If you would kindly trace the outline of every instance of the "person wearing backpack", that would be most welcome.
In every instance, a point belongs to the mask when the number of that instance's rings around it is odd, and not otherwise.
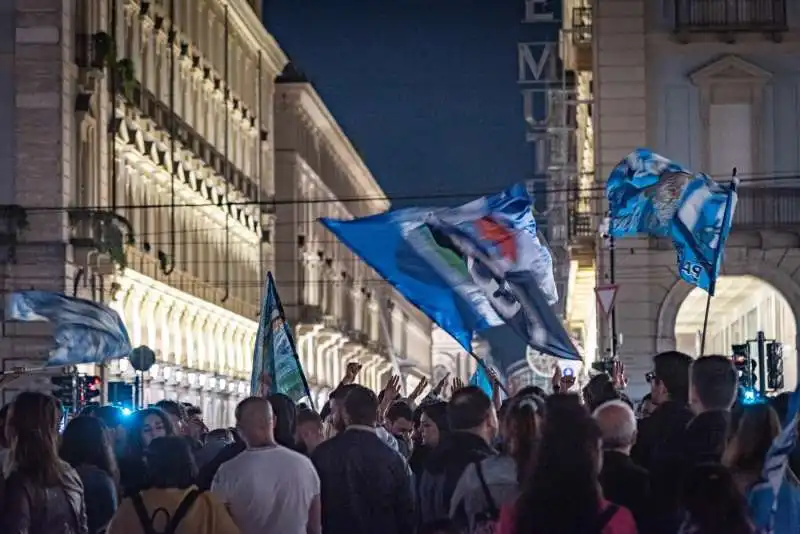
[[[141,491],[122,501],[108,527],[106,534],[241,534],[239,530],[223,504],[211,493],[200,490],[194,485],[197,469],[189,446],[184,438],[172,436],[153,439],[145,451],[145,460],[149,489]]]
[[[602,444],[600,428],[575,395],[551,395],[545,402],[545,415],[541,441],[534,454],[530,471],[523,482],[520,496],[515,502],[502,506],[495,534],[637,534],[636,524],[630,510],[603,499],[598,479],[602,462]]]

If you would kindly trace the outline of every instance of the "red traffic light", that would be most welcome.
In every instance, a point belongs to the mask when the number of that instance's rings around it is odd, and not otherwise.
[[[102,379],[101,381],[100,377],[94,376],[96,377],[91,377],[87,382],[87,387],[91,390],[96,390],[100,389],[102,384]]]

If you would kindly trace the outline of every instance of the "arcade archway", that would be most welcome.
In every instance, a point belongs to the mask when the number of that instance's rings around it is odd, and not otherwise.
[[[775,340],[783,343],[784,359],[784,390],[793,390],[797,381],[796,341],[797,337],[797,324],[792,308],[783,294],[770,284],[754,276],[744,275],[740,276],[723,276],[718,280],[716,293],[711,302],[706,340],[705,354],[715,354],[730,355],[732,345],[745,343],[756,338],[757,331],[763,331],[767,339]],[[695,287],[680,305],[675,322],[675,349],[697,357],[699,353],[707,296],[705,291]]]

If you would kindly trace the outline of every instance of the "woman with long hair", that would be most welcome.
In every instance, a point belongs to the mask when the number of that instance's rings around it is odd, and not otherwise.
[[[722,458],[722,462],[730,471],[739,492],[747,498],[754,485],[760,481],[765,459],[772,442],[782,429],[776,411],[768,404],[754,404],[743,407],[736,432],[728,444]],[[787,469],[784,482],[779,490],[778,499],[778,507],[775,513],[775,534],[795,533],[800,523],[800,484],[792,471]]]
[[[449,424],[447,418],[447,403],[442,401],[430,401],[417,408],[414,415],[417,435],[409,463],[413,472],[421,477],[428,455],[438,444],[442,435],[449,432]]]
[[[103,531],[117,508],[117,486],[119,478],[116,461],[112,449],[108,430],[103,422],[95,417],[87,416],[79,416],[68,423],[62,437],[60,452],[61,458],[72,466],[78,473],[83,484],[89,533],[95,534]]]
[[[148,484],[144,463],[144,453],[147,446],[155,439],[159,437],[176,436],[176,429],[168,414],[158,408],[147,408],[136,412],[132,416],[129,430],[127,434],[127,453],[119,460],[120,484],[124,497],[132,495],[146,488]]]
[[[222,503],[211,492],[202,492],[194,484],[197,470],[189,443],[181,436],[157,437],[149,442],[144,452],[145,462],[150,488],[136,493],[122,501],[107,530],[107,534],[145,534],[149,532],[171,532],[175,534],[238,534],[239,530]]]
[[[61,417],[61,411],[58,401],[51,396],[35,392],[23,392],[16,397],[10,409],[6,428],[10,445],[10,473],[6,481],[0,511],[0,532],[34,534],[88,534],[83,488],[77,472],[58,456],[58,427]]]
[[[596,423],[581,404],[577,395],[552,395],[545,401],[545,414],[540,442],[535,448],[528,472],[523,475],[522,491],[517,501],[502,507],[497,534],[584,534],[588,532],[599,532],[603,534],[637,534],[634,518],[628,509],[610,503],[603,498],[598,479],[602,463],[602,450],[601,433]]]
[[[498,521],[500,508],[505,504],[514,501],[519,495],[519,489],[531,467],[541,435],[545,406],[544,400],[535,395],[529,394],[511,398],[506,405],[500,428],[500,432],[503,444],[503,454],[493,456],[467,467],[459,481],[451,501],[451,516],[456,524],[470,532],[477,530],[480,524]]]
[[[682,504],[686,512],[686,517],[679,534],[753,534],[755,531],[748,518],[747,506],[744,498],[737,488],[731,472],[724,465],[711,463],[698,465],[690,471],[683,483],[683,495]]]

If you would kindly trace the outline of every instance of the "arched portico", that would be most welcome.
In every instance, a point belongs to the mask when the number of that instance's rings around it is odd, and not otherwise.
[[[762,262],[749,262],[725,263],[723,276],[750,276],[758,279],[771,287],[784,298],[795,318],[800,317],[800,285],[792,278],[788,272]],[[660,306],[658,316],[656,344],[656,352],[675,350],[676,346],[676,325],[682,305],[695,287],[678,280],[669,290]],[[794,353],[784,355],[788,359],[793,358],[795,367],[800,367],[800,353],[798,349],[800,342],[800,336],[796,328],[794,339],[784,341],[792,344]],[[794,383],[786,386],[794,387]],[[747,334],[753,336],[755,332]]]

